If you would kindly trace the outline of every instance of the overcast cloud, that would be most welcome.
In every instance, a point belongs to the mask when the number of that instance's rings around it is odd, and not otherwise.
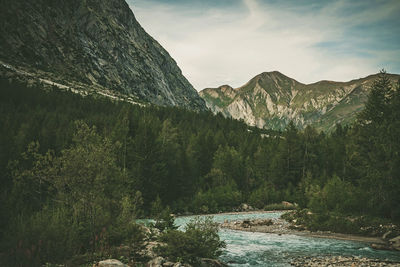
[[[262,0],[139,0],[127,0],[131,7],[138,21],[171,55],[177,62],[184,74],[197,90],[227,84],[238,88],[260,72],[277,70],[303,83],[310,83],[322,80],[345,81],[366,76],[384,68],[393,73],[400,73],[400,23],[398,17],[400,13],[400,1],[396,0],[333,1],[305,0],[294,1]]]

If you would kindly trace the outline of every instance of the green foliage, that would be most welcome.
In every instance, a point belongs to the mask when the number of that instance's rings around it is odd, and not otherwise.
[[[269,204],[263,207],[263,210],[269,211],[278,210],[291,210],[295,209],[295,207],[291,207],[283,204],[281,203],[272,203],[274,204]]]
[[[281,199],[282,199],[281,194],[275,190],[272,184],[264,184],[264,185],[258,188],[251,193],[249,197],[249,204],[257,208],[261,209],[265,206],[270,204],[275,203]]]
[[[218,230],[218,224],[213,222],[211,217],[196,217],[187,224],[184,232],[177,230],[166,231],[159,239],[166,245],[158,247],[158,251],[164,256],[173,261],[180,261],[193,264],[198,263],[199,258],[217,258],[221,253],[221,249],[225,247],[225,243],[219,239]]]
[[[169,207],[166,208],[159,212],[160,213],[155,216],[155,220],[154,227],[161,231],[162,232],[173,230],[177,229],[177,226],[175,226],[174,221],[174,217],[171,213],[171,211]]]
[[[159,228],[166,233],[183,234],[174,232],[171,213],[188,211],[206,213],[232,210],[244,202],[259,208],[283,201],[297,202],[300,207],[309,207],[316,216],[309,220],[314,226],[326,229],[337,224],[339,228],[352,230],[347,221],[339,218],[351,214],[366,215],[400,221],[400,116],[400,84],[391,85],[383,72],[374,85],[365,109],[351,127],[337,126],[330,136],[309,127],[299,132],[291,122],[284,132],[274,132],[248,127],[244,123],[206,112],[197,113],[170,107],[142,107],[93,96],[84,97],[57,89],[44,91],[39,84],[28,85],[0,78],[0,183],[0,244],[3,251],[10,251],[11,262],[15,263],[17,249],[22,239],[21,247],[37,246],[40,238],[50,244],[46,253],[36,256],[38,264],[51,260],[62,262],[72,254],[93,253],[110,250],[112,246],[127,242],[140,243],[143,238],[140,229],[131,221],[135,218],[152,215],[159,218]],[[62,256],[56,235],[66,244]],[[46,220],[55,226],[46,234]]]
[[[3,262],[4,266],[41,266],[42,263],[47,262],[55,263],[64,261],[77,254],[82,253],[82,244],[86,242],[84,232],[84,227],[74,220],[70,211],[64,208],[54,209],[45,208],[41,211],[36,213],[28,217],[21,215],[13,219],[12,226],[8,230],[2,241],[2,251],[9,250]]]
[[[327,231],[331,231],[339,233],[356,234],[381,237],[385,233],[391,231],[394,236],[400,235],[400,228],[394,225],[387,219],[361,215],[363,216],[344,215],[341,213],[333,212],[313,213],[306,209],[302,209],[286,213],[281,217],[291,223],[295,219],[297,225],[305,226],[308,230],[315,231],[320,230]]]
[[[27,209],[29,205],[19,202],[25,212],[17,215],[14,222],[11,222],[5,236],[11,249],[7,263],[32,262],[32,265],[40,265],[45,262],[62,262],[75,255],[89,252],[109,253],[111,246],[119,245],[126,241],[138,248],[144,237],[141,229],[136,226],[133,221],[141,203],[140,193],[136,193],[134,202],[124,195],[124,186],[126,179],[115,161],[115,151],[119,146],[102,137],[96,133],[96,128],[87,126],[83,121],[78,121],[71,146],[61,151],[59,156],[55,156],[53,152],[49,151],[43,155],[38,152],[40,147],[37,142],[29,145],[27,151],[21,155],[27,168],[23,169],[17,161],[12,164],[17,168],[13,171],[14,181],[13,196],[23,195],[27,192],[33,192],[24,199],[42,202],[43,208],[34,207]],[[119,210],[118,201],[122,204]]]
[[[342,180],[337,176],[334,175],[331,179],[330,178],[322,189],[317,185],[310,185],[306,193],[308,197],[309,201],[309,207],[315,211],[321,212],[328,211],[332,211],[345,213],[349,213],[353,212],[357,209],[357,205],[359,200],[358,195],[356,191],[357,189],[350,183]]]
[[[194,198],[193,203],[193,211],[201,213],[206,213],[232,210],[233,208],[238,206],[242,201],[242,195],[240,191],[238,191],[234,182],[228,184],[223,186],[217,186],[210,189],[205,192],[199,191]]]

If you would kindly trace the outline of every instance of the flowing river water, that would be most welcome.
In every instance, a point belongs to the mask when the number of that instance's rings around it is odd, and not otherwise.
[[[220,238],[225,241],[227,245],[220,259],[230,266],[290,266],[290,262],[293,258],[301,256],[326,256],[330,255],[337,256],[357,256],[378,259],[384,259],[392,261],[400,261],[400,252],[374,250],[367,244],[359,242],[322,238],[318,238],[285,234],[280,235],[275,234],[238,231],[227,229],[220,229]],[[278,212],[272,213],[232,214],[221,214],[212,216],[214,221],[221,223],[226,220],[230,221],[248,219],[265,218],[279,218],[282,213]],[[188,216],[186,217],[177,217],[175,223],[182,227],[194,217]]]

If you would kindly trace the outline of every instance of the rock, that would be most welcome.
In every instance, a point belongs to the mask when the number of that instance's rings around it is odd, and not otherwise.
[[[125,0],[104,0],[88,1],[76,0],[62,1],[55,5],[53,1],[42,0],[26,1],[5,0],[2,5],[7,7],[0,15],[0,36],[8,36],[2,39],[0,54],[0,60],[12,64],[16,67],[23,66],[24,70],[32,75],[27,77],[45,80],[51,83],[55,81],[60,83],[58,87],[70,87],[81,92],[89,89],[112,98],[131,98],[133,102],[141,101],[166,106],[178,106],[194,110],[207,110],[204,100],[200,98],[197,92],[184,76],[175,61],[164,48],[145,31],[138,22],[128,4]],[[21,47],[30,47],[29,53],[21,53]],[[10,19],[13,17],[23,17],[26,21]]]
[[[244,220],[241,224],[240,226],[244,228],[248,228],[252,225],[250,225],[250,220]]]
[[[395,250],[396,250],[400,251],[400,236],[398,236],[389,240],[391,248]]]
[[[108,259],[106,260],[100,261],[97,265],[97,267],[128,267],[128,265],[124,264],[121,262],[115,259]]]
[[[295,205],[291,203],[286,201],[282,201],[281,204],[286,208],[294,208],[295,206]]]
[[[299,225],[289,225],[288,228],[292,230],[300,231],[304,231],[305,229],[303,226]]]
[[[282,204],[285,208],[293,208],[294,206],[295,205],[287,201],[282,201],[281,205]]]
[[[248,223],[252,226],[269,226],[273,224],[273,221],[270,219],[255,219],[249,222],[251,223]]]
[[[384,239],[384,240],[389,238],[390,234],[392,234],[392,231],[388,230],[390,231],[388,231],[382,235],[382,239]]]
[[[371,248],[378,250],[390,250],[390,246],[386,244],[379,244],[373,243],[369,246],[371,246]]]
[[[151,258],[155,258],[157,256],[155,252],[154,253],[154,248],[158,246],[159,245],[163,245],[159,242],[151,241],[152,242],[148,242],[145,244],[145,248],[141,251],[140,255],[141,254],[142,256],[146,256]]]
[[[399,266],[399,262],[388,261],[386,260],[381,260],[365,258],[350,256],[318,256],[316,257],[302,257],[296,258],[291,261],[291,265],[296,266],[313,266],[317,267],[324,266],[365,266],[371,267],[392,266]]]
[[[251,206],[245,203],[242,203],[239,207],[239,209],[237,210],[245,212],[251,211],[254,211],[254,208]]]
[[[332,112],[325,112],[328,110],[341,110],[344,103],[352,103],[351,106],[364,105],[364,97],[366,97],[376,76],[372,76],[357,80],[352,81],[343,86],[343,83],[329,82],[329,94],[325,90],[327,84],[324,82],[308,85],[302,84],[278,72],[270,72],[260,74],[241,87],[235,89],[229,86],[221,86],[217,88],[208,88],[201,91],[200,94],[206,101],[207,105],[212,112],[216,114],[220,113],[227,117],[243,121],[249,125],[261,128],[265,127],[276,130],[284,130],[290,120],[299,128],[303,128],[307,125],[318,125],[318,128],[327,130],[344,118],[350,119],[354,118],[354,112],[350,112],[351,108],[347,111],[345,117],[337,116],[332,116]],[[355,95],[351,94],[356,87],[360,89],[360,94]],[[399,78],[396,74],[396,78],[390,78],[394,83]],[[288,105],[285,103],[292,103],[295,105]]]
[[[242,211],[246,211],[250,208],[249,207],[247,204],[243,203],[242,203],[240,207],[240,208]]]
[[[163,267],[163,263],[165,262],[165,259],[161,257],[157,257],[153,259],[148,262],[146,266],[149,267]]]
[[[163,263],[163,267],[172,267],[176,264],[173,262],[168,262],[170,261]]]

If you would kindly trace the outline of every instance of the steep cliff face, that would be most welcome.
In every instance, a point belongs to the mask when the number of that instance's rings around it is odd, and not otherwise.
[[[134,99],[161,105],[174,105],[196,110],[205,110],[205,104],[196,91],[183,75],[176,63],[162,46],[144,31],[136,20],[132,11],[124,0],[37,0],[33,1],[19,0],[2,0],[0,36],[0,60],[6,65],[24,71],[40,78],[53,81],[73,87],[75,85],[109,91],[113,94],[128,96]]]
[[[256,76],[243,86],[235,89],[227,85],[216,88],[206,88],[199,93],[205,100],[208,107],[215,113],[220,112],[225,115],[237,119],[242,119],[249,125],[279,130],[284,129],[291,120],[301,129],[307,125],[312,125],[322,130],[331,131],[337,123],[348,123],[353,121],[357,113],[363,108],[370,89],[377,75],[372,75],[361,79],[345,82],[322,81],[308,85],[300,83],[278,72],[267,72]],[[388,75],[394,83],[399,79],[400,75]]]

